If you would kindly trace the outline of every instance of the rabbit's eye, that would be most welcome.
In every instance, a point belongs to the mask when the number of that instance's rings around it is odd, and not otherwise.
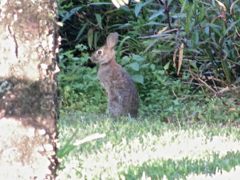
[[[102,50],[98,50],[97,53],[99,55],[103,54],[102,53]]]

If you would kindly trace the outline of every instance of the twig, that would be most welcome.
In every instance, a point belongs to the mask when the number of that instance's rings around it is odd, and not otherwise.
[[[141,39],[153,38],[164,37],[162,36],[167,35],[167,33],[172,33],[170,32],[178,31],[178,29],[176,28],[174,29],[168,30],[158,34],[151,35],[139,37]]]
[[[167,20],[169,29],[172,29],[171,22],[171,18],[169,13],[170,9],[168,5],[168,1],[166,0],[164,4],[165,12],[167,16]]]
[[[218,95],[220,95],[230,91],[235,92],[239,90],[240,90],[240,87],[234,86],[235,87],[231,87],[227,86],[228,87],[223,88],[215,94]]]
[[[107,135],[103,134],[95,133],[97,134],[93,134],[88,136],[83,139],[79,140],[74,143],[75,146],[78,146],[87,142],[88,142],[102,138],[103,138]]]
[[[210,87],[206,82],[201,79],[202,78],[197,77],[197,80],[201,82],[203,84],[210,90],[215,94],[216,94],[216,92],[212,87],[211,89],[211,85]]]
[[[193,78],[200,82],[211,91],[215,94],[216,94],[216,91],[204,81],[196,75],[190,70],[189,71]]]

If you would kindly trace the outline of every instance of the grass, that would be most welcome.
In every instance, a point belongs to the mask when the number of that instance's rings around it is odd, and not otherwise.
[[[212,178],[218,179],[222,177],[228,178],[240,173],[240,131],[238,127],[231,122],[239,122],[238,114],[238,107],[230,107],[236,111],[226,113],[223,111],[230,108],[219,103],[219,100],[213,99],[203,106],[198,106],[198,117],[203,119],[191,121],[178,112],[174,116],[178,121],[169,123],[165,123],[161,116],[154,115],[146,117],[142,116],[135,120],[127,118],[112,119],[104,115],[83,113],[81,112],[62,112],[59,122],[59,148],[58,155],[61,161],[61,166],[58,172],[58,179],[202,179]],[[187,114],[191,114],[193,110],[187,104],[182,106],[182,110]],[[228,120],[223,123],[219,123],[218,118]],[[208,118],[213,118],[210,123]]]

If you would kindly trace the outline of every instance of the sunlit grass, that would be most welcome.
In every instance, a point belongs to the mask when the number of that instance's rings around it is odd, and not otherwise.
[[[166,124],[156,117],[153,119],[144,119],[134,120],[125,118],[114,120],[104,116],[89,115],[78,113],[69,113],[62,116],[59,123],[59,130],[60,146],[59,155],[62,160],[62,169],[59,170],[59,179],[77,179],[81,178],[86,179],[132,179],[145,178],[160,179],[165,178],[170,179],[189,178],[193,177],[195,178],[202,177],[206,175],[213,175],[222,171],[228,171],[235,172],[234,167],[240,166],[240,140],[239,142],[240,131],[236,128],[217,125],[210,126],[203,124],[199,125],[197,124],[181,126],[174,124]],[[97,133],[106,135],[97,139],[75,146],[73,144],[89,135]]]

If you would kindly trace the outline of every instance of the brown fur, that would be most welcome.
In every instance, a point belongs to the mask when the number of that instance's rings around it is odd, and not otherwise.
[[[114,48],[118,41],[118,33],[110,33],[108,37],[104,46],[99,49],[92,55],[91,60],[94,62],[99,64],[98,77],[102,85],[106,91],[108,96],[108,109],[109,113],[113,116],[129,115],[132,117],[136,117],[138,113],[139,99],[137,91],[133,81],[129,75],[122,67],[122,66],[117,63],[115,59],[115,52]]]

